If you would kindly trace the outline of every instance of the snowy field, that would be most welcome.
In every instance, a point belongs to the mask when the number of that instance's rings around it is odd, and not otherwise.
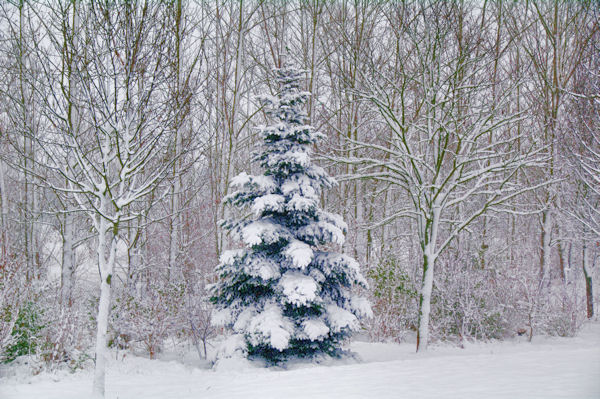
[[[380,344],[355,342],[351,346],[361,360],[340,360],[318,365],[310,364],[296,364],[287,368],[223,367],[216,371],[200,367],[191,363],[168,360],[150,360],[129,355],[110,362],[107,380],[107,399],[144,399],[253,398],[456,398],[466,399],[517,398],[559,398],[600,399],[600,323],[587,324],[576,338],[534,338],[534,342],[518,341],[467,345],[464,349],[445,346],[433,346],[428,354],[415,354],[413,345]],[[19,374],[8,368],[0,381],[0,399],[84,399],[91,390],[92,372],[88,370],[75,373],[42,374],[32,377]]]

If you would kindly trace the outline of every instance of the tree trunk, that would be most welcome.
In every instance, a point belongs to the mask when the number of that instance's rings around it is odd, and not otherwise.
[[[419,302],[419,313],[417,337],[417,352],[423,352],[427,350],[429,335],[429,325],[431,305],[431,299],[433,284],[433,280],[435,261],[436,260],[432,250],[433,244],[429,244],[425,247],[423,259],[423,279],[421,292]]]
[[[99,221],[98,242],[97,248],[101,286],[97,317],[96,354],[93,387],[93,398],[103,398],[105,393],[105,385],[106,363],[108,357],[107,348],[107,336],[111,294],[111,283],[114,264],[115,262],[117,237],[113,234],[111,238],[110,244],[107,243],[108,231],[109,224],[103,217],[98,216],[101,220]],[[109,245],[108,251],[106,246]]]
[[[143,232],[141,230],[139,218],[131,222],[134,226],[129,225],[128,234],[128,239],[129,243],[128,252],[128,258],[127,275],[125,292],[126,292],[130,295],[134,295],[137,291],[137,285],[138,278],[137,274],[142,264],[143,257],[142,253],[143,249],[142,247],[144,240],[142,237]]]
[[[18,6],[19,17],[18,34],[18,52],[19,90],[19,103],[21,110],[21,125],[23,140],[23,187],[22,208],[24,225],[23,234],[25,258],[27,267],[26,270],[26,280],[35,279],[34,260],[33,228],[34,196],[31,179],[31,175],[30,171],[33,167],[33,146],[32,142],[33,128],[33,124],[31,120],[31,114],[33,106],[30,101],[28,89],[25,87],[27,80],[26,75],[26,55],[24,31],[26,25],[27,17],[24,10],[25,2],[20,2]]]
[[[540,244],[541,244],[540,269],[540,275],[541,279],[545,279],[548,274],[551,250],[550,246],[552,221],[552,215],[549,208],[543,211],[542,218],[542,228]]]
[[[593,301],[593,293],[592,278],[588,261],[588,252],[586,244],[584,240],[582,253],[583,261],[583,271],[585,279],[586,285],[586,300],[587,318],[589,319],[593,318],[594,314]]]
[[[73,233],[73,229],[74,217],[67,211],[64,216],[62,255],[61,286],[61,299],[63,306],[71,307],[72,291],[72,283],[74,271],[74,261],[73,242],[74,238]]]
[[[559,263],[560,273],[561,279],[562,279],[564,283],[566,280],[565,267],[564,252],[562,246],[561,241],[558,241],[557,245],[557,249],[559,257]]]
[[[172,273],[174,273],[176,269],[176,263],[178,248],[178,230],[180,226],[178,219],[179,211],[177,198],[179,190],[178,179],[175,175],[174,178],[175,181],[172,185],[171,190],[172,194],[171,203],[171,214],[169,222],[169,228],[170,232],[169,237],[169,252],[168,269],[166,275],[167,282],[170,281]]]
[[[8,250],[7,247],[7,239],[6,232],[7,228],[8,206],[8,201],[6,188],[5,181],[5,175],[4,162],[0,161],[0,269]]]
[[[63,223],[62,269],[61,278],[61,299],[63,306],[71,307],[73,279],[75,265],[74,250],[74,238],[73,227],[75,220],[74,216],[69,212],[70,201],[65,201],[64,206],[65,213]],[[67,53],[63,54],[63,61],[66,65],[68,84],[67,107],[67,122],[70,134],[77,135],[79,127],[79,112],[74,100],[76,91],[76,81],[73,70],[74,66],[74,54],[77,47],[77,34],[73,34],[71,38],[72,41],[70,49],[66,50],[70,53],[70,57],[65,57]],[[73,33],[78,31],[78,16],[76,8],[76,0],[71,0]],[[64,30],[65,37],[68,33],[64,25]],[[66,185],[69,185],[67,180]]]

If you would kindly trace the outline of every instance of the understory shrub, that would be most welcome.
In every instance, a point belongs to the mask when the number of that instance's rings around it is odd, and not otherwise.
[[[375,267],[368,271],[367,275],[370,280],[372,295],[371,300],[374,316],[369,322],[369,332],[372,339],[379,340],[392,339],[400,342],[408,331],[416,330],[417,322],[418,296],[417,287],[413,277],[404,269],[401,261],[393,255],[388,255],[379,262]]]
[[[20,356],[34,354],[43,343],[43,338],[41,333],[44,327],[42,316],[43,311],[33,301],[27,301],[18,311],[18,315],[11,334],[12,338],[12,343],[5,348],[1,358],[6,363],[10,362]],[[4,317],[10,317],[10,315],[4,315]]]

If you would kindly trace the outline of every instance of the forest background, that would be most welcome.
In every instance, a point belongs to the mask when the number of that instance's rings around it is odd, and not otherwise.
[[[574,335],[585,319],[594,317],[600,254],[600,39],[597,1],[417,1],[177,2],[90,2],[64,1],[0,3],[0,319],[0,346],[4,361],[25,353],[37,353],[50,366],[66,361],[75,369],[92,356],[97,324],[105,316],[110,347],[130,347],[155,355],[167,344],[192,345],[205,357],[207,340],[220,333],[212,327],[206,286],[216,281],[214,269],[223,250],[236,246],[219,225],[235,211],[222,205],[232,177],[242,171],[261,172],[250,162],[257,139],[255,127],[265,123],[265,114],[255,96],[276,93],[273,69],[287,63],[304,69],[309,122],[327,137],[315,150],[319,162],[340,184],[321,195],[323,208],[341,214],[349,226],[344,251],[357,259],[369,281],[374,316],[363,328],[370,340],[407,340],[418,330],[425,341],[509,338],[517,334]],[[102,290],[108,294],[106,315],[97,314]]]

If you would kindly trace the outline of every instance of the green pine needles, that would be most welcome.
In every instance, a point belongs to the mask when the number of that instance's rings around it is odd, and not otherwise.
[[[42,316],[41,311],[34,302],[26,302],[22,308],[18,310],[19,313],[11,334],[13,339],[12,343],[5,349],[2,355],[2,359],[5,364],[13,361],[20,356],[35,354],[41,339],[40,334],[44,326],[42,322]]]

